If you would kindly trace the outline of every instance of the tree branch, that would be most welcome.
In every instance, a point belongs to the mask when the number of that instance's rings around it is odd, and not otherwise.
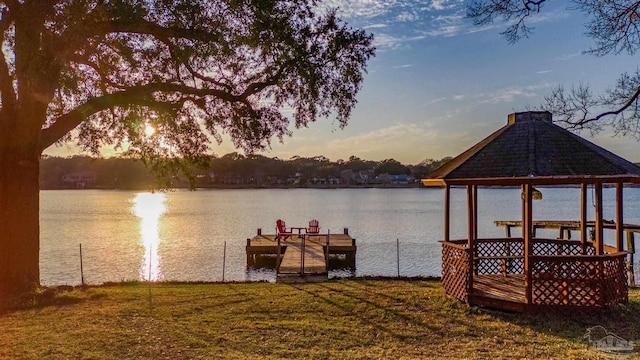
[[[193,29],[164,27],[141,19],[135,22],[114,20],[93,22],[89,21],[79,24],[77,29],[70,30],[68,33],[76,34],[76,30],[80,29],[83,36],[65,44],[61,44],[65,52],[74,52],[79,45],[86,44],[86,39],[103,36],[112,33],[121,33],[142,34],[151,35],[157,38],[176,38],[194,40],[209,42],[219,42],[223,41],[223,37],[219,33],[214,34],[208,31]],[[67,38],[74,38],[71,35]]]
[[[41,150],[46,149],[76,127],[90,116],[101,111],[121,106],[134,105],[138,105],[147,106],[151,104],[158,105],[164,102],[153,101],[153,94],[158,92],[167,93],[177,93],[193,95],[200,98],[212,96],[230,102],[242,102],[246,104],[245,99],[217,89],[203,89],[190,87],[185,85],[177,84],[157,83],[134,87],[118,92],[97,97],[92,98],[69,112],[60,116],[56,121],[47,128],[41,130]]]
[[[506,22],[510,22],[514,20],[501,34],[505,36],[509,43],[516,43],[519,39],[528,37],[533,28],[529,27],[525,21],[532,13],[539,13],[546,0],[474,0],[467,8],[467,17],[472,18],[475,25],[485,25],[493,23],[496,19],[500,18]]]
[[[640,95],[640,86],[639,86],[629,100],[620,108],[616,110],[610,111],[605,112],[600,114],[593,118],[585,120],[584,123],[586,123],[596,121],[602,118],[603,117],[613,115],[617,115],[621,113],[631,106],[633,102],[637,100]]]

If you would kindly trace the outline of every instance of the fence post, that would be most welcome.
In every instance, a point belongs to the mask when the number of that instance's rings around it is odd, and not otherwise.
[[[400,263],[399,246],[399,240],[397,237],[396,241],[397,253],[397,276],[399,279],[400,275]]]
[[[635,277],[634,264],[635,242],[634,232],[628,230],[627,235],[627,248],[629,260],[627,264],[628,278],[628,286],[635,286]]]
[[[80,264],[81,280],[81,284],[84,288],[85,285],[83,271],[83,258],[82,245],[80,242],[79,246],[80,258]]]
[[[301,250],[300,269],[300,275],[303,276],[304,274],[304,267],[305,249],[305,238],[303,235],[301,245]]]
[[[224,284],[225,280],[225,276],[226,258],[226,241],[224,241],[223,254],[223,258],[222,275],[222,281]]]

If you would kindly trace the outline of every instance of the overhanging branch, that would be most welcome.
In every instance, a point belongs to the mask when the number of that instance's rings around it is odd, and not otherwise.
[[[40,149],[44,150],[53,144],[84,121],[90,116],[101,111],[117,107],[132,105],[148,106],[159,105],[164,102],[154,100],[153,94],[158,93],[175,93],[194,96],[198,98],[211,97],[215,97],[230,102],[241,102],[246,103],[246,99],[217,89],[209,89],[195,88],[180,84],[174,84],[157,83],[134,87],[118,92],[92,98],[83,104],[67,113],[62,115],[49,127],[41,130]]]
[[[631,106],[638,98],[640,95],[640,85],[634,93],[623,106],[615,110],[604,112],[592,118],[586,119],[581,120],[576,124],[581,126],[591,122],[597,121],[604,117],[613,115],[617,115],[621,113]]]

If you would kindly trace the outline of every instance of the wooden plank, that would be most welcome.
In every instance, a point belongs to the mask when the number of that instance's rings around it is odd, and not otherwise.
[[[531,279],[532,275],[531,260],[531,256],[533,253],[533,248],[534,228],[532,223],[533,221],[532,194],[533,186],[530,184],[525,184],[523,187],[525,195],[523,201],[523,227],[524,249],[524,270],[526,278],[526,304],[532,304],[532,294]]]
[[[450,239],[450,200],[451,202],[450,193],[450,187],[448,184],[445,188],[444,212],[444,241],[449,241]]]
[[[519,303],[524,304],[526,301],[526,295],[525,276],[521,275],[509,275],[505,276],[499,275],[478,275],[476,276],[472,294],[479,297],[490,298]]]
[[[303,274],[322,274],[327,272],[326,266],[326,262],[322,245],[313,241],[303,241],[303,238],[299,238],[294,236],[292,240],[287,240],[287,247],[280,266],[279,273],[284,274],[292,274],[301,273],[302,266],[304,266]],[[301,256],[304,250],[304,258]]]
[[[581,243],[581,254],[585,255],[587,251],[587,221],[588,223],[587,214],[587,192],[588,188],[587,184],[581,184],[581,196],[580,223],[579,221],[581,235],[580,239]]]
[[[603,255],[604,253],[603,244],[604,246],[603,231],[603,197],[602,184],[596,184],[595,187],[595,235],[596,255]]]
[[[468,271],[469,283],[469,291],[472,291],[473,285],[473,279],[475,271],[474,266],[474,262],[475,250],[476,248],[474,234],[475,236],[474,227],[474,212],[473,191],[473,185],[467,185],[466,189],[467,191],[467,206],[468,228],[468,241],[467,248],[471,250],[471,255],[469,258],[468,268],[471,271]]]

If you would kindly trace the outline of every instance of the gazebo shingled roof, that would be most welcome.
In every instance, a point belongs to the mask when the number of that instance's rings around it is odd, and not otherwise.
[[[552,123],[551,112],[524,112],[510,114],[506,125],[436,170],[421,182],[426,186],[445,186],[444,229],[442,261],[442,282],[446,293],[462,301],[478,305],[525,312],[542,311],[546,309],[597,308],[628,301],[625,266],[625,260],[628,252],[624,250],[623,183],[640,184],[640,167]],[[580,240],[543,238],[536,236],[533,215],[534,185],[580,185],[580,217],[577,228],[580,232]],[[480,238],[478,231],[478,186],[520,186],[522,207],[522,236],[512,238],[509,230],[506,238]],[[467,199],[467,237],[462,239],[450,239],[450,223],[461,219],[452,219],[450,214],[451,186],[466,185]],[[612,228],[615,232],[615,246],[604,246],[603,189],[604,184],[615,184],[615,221]],[[588,221],[587,203],[587,188],[593,186],[594,221]],[[593,229],[593,238],[588,238],[589,228]]]
[[[640,167],[556,125],[551,122],[551,112],[526,112],[510,114],[506,125],[430,174],[427,179],[458,179],[548,177],[561,176],[570,177],[593,176],[640,176]]]

